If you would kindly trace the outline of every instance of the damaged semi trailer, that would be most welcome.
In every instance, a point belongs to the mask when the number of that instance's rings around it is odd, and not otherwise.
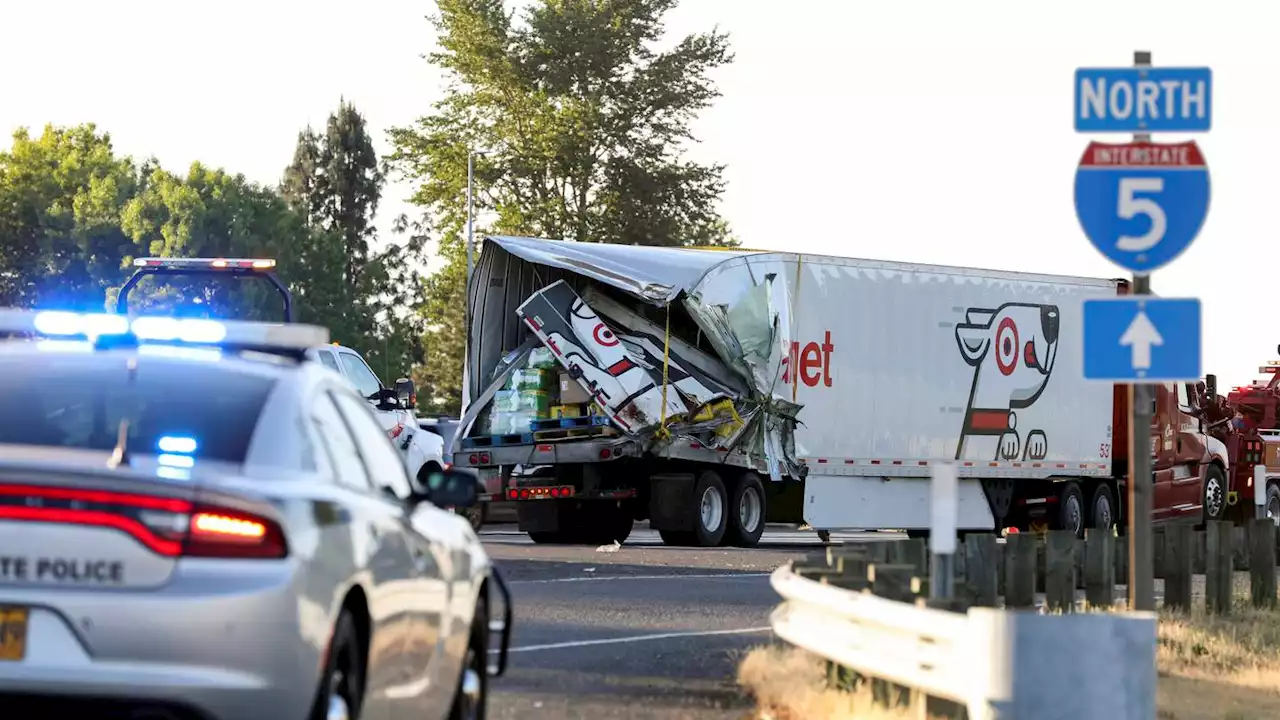
[[[1126,292],[1124,282],[758,251],[640,247],[489,236],[473,278],[462,419],[453,449],[455,465],[474,467],[494,478],[488,500],[517,503],[519,527],[539,543],[625,541],[635,520],[647,519],[667,544],[754,546],[768,522],[807,523],[816,529],[928,529],[930,467],[953,463],[960,478],[959,527],[968,531],[1046,525],[1075,529],[1116,524],[1122,518],[1127,452],[1127,391],[1082,380],[1081,301]],[[1227,472],[1228,454],[1197,422],[1193,386],[1165,385],[1156,390],[1156,520],[1220,514],[1204,503],[1205,478]],[[1177,435],[1177,452],[1160,453],[1163,443]],[[1161,494],[1162,471],[1172,481]]]

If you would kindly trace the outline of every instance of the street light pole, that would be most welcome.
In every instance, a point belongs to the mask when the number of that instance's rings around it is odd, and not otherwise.
[[[470,287],[473,268],[473,243],[474,199],[474,159],[477,153],[469,150],[468,159],[467,186],[467,228],[466,251],[466,278],[467,298],[469,302]]]

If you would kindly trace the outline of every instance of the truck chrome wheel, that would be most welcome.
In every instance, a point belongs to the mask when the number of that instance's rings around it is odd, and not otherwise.
[[[1267,517],[1273,520],[1273,523],[1280,528],[1280,497],[1272,495],[1268,500],[1267,509]]]
[[[1222,514],[1224,498],[1223,489],[1218,479],[1214,473],[1210,472],[1207,476],[1205,482],[1205,503],[1207,514],[1213,518],[1219,518]]]
[[[746,488],[740,500],[739,513],[739,525],[743,531],[750,533],[756,530],[761,520],[761,500],[755,488]]]
[[[722,495],[713,487],[707,487],[702,494],[700,509],[700,518],[704,529],[710,531],[720,527],[723,523],[724,509],[724,503]]]

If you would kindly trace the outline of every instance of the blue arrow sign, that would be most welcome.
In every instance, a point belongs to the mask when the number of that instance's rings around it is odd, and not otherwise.
[[[1157,68],[1130,67],[1126,68],[1079,68],[1075,75],[1075,128],[1077,132],[1115,132],[1138,133],[1171,132],[1207,132],[1211,125],[1212,97],[1212,73],[1208,67],[1190,68],[1161,67]]]
[[[1111,261],[1137,274],[1147,274],[1169,263],[1184,251],[1197,237],[1207,215],[1210,196],[1209,174],[1204,158],[1195,142],[1172,144],[1134,143],[1108,144],[1094,142],[1088,146],[1078,168],[1075,181],[1075,207],[1081,226],[1093,245]]]
[[[1119,383],[1198,381],[1201,377],[1201,307],[1199,299],[1172,299],[1143,296],[1124,296],[1115,298],[1085,300],[1083,304],[1083,366],[1085,379]]]

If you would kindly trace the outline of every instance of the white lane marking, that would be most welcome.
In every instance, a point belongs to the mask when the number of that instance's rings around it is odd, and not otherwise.
[[[593,576],[528,580],[515,580],[507,581],[507,585],[532,584],[541,584],[575,582],[615,580],[649,580],[690,579],[753,578],[769,577],[772,573],[758,572],[756,573],[726,573],[704,574],[680,574],[629,576]]]
[[[773,629],[768,626],[761,627],[726,630],[678,632],[612,638],[575,641],[509,648],[508,652],[512,653],[574,648],[615,644],[623,644],[656,640],[711,636],[750,634],[767,632]],[[500,650],[492,649],[489,654],[497,654]]]

